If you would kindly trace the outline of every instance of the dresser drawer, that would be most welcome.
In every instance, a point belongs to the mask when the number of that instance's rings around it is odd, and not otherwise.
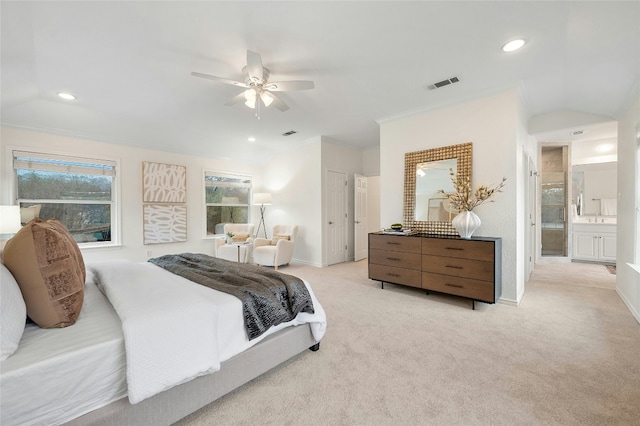
[[[375,280],[405,285],[420,288],[421,286],[421,271],[381,265],[371,264],[369,266],[369,278]]]
[[[491,303],[495,303],[494,285],[493,282],[482,281],[466,278],[456,277],[438,274],[422,272],[422,286],[424,289],[446,293],[465,297],[477,300]]]
[[[369,248],[373,249],[394,251],[416,253],[421,253],[421,242],[422,238],[406,236],[382,235],[376,235],[370,234],[369,244]]]
[[[417,270],[421,270],[421,256],[419,253],[397,252],[385,250],[371,249],[369,255],[369,262],[373,264],[392,266],[409,269]]]
[[[494,263],[491,261],[475,260],[458,258],[427,255],[422,255],[422,263],[421,267],[423,271],[446,275],[461,277],[471,278],[484,281],[494,282]]]
[[[489,261],[493,261],[494,257],[494,243],[490,241],[479,241],[451,239],[427,238],[422,238],[422,254],[449,257]]]

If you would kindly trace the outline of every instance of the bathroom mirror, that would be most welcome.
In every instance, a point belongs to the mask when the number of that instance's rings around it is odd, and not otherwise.
[[[468,143],[418,151],[405,154],[404,222],[404,226],[423,234],[446,235],[458,235],[451,224],[451,220],[457,213],[449,208],[447,198],[437,192],[441,189],[448,192],[454,190],[449,173],[450,168],[459,176],[471,179],[472,143]]]
[[[607,162],[605,163],[579,164],[572,165],[571,219],[574,220],[578,217],[616,217],[617,213],[616,209],[617,185],[617,162]]]

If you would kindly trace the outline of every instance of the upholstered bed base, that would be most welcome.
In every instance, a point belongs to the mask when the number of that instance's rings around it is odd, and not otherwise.
[[[221,368],[218,372],[200,377],[161,393],[134,405],[130,404],[126,397],[104,407],[86,414],[68,423],[70,425],[111,425],[140,424],[169,425],[185,417],[296,355],[310,348],[317,350],[318,347],[312,336],[309,324],[286,328],[268,337],[249,349],[222,363]]]

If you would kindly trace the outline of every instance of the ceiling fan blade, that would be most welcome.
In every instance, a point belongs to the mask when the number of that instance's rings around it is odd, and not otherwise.
[[[234,85],[239,87],[248,88],[249,86],[242,82],[232,80],[216,76],[196,72],[192,72],[191,75],[194,76],[203,78],[228,84]]]
[[[288,105],[285,103],[274,94],[269,92],[269,96],[274,99],[270,105],[274,106],[277,109],[283,112],[289,109]]]
[[[265,87],[270,91],[284,91],[305,90],[314,89],[314,81],[283,81],[281,82],[276,82],[270,83]]]
[[[260,54],[247,50],[247,73],[250,79],[259,82],[263,81],[263,65]]]
[[[241,93],[228,100],[225,104],[225,106],[232,106],[240,102],[244,102],[245,101],[245,97],[244,92],[241,92]]]

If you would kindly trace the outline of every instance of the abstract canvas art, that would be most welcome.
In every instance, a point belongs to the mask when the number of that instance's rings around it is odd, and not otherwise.
[[[174,165],[150,162],[143,162],[143,202],[148,203],[186,203],[186,166]]]
[[[187,240],[187,209],[186,205],[161,204],[144,204],[144,220],[143,224],[144,228],[144,244],[155,244],[162,243],[183,242]]]

